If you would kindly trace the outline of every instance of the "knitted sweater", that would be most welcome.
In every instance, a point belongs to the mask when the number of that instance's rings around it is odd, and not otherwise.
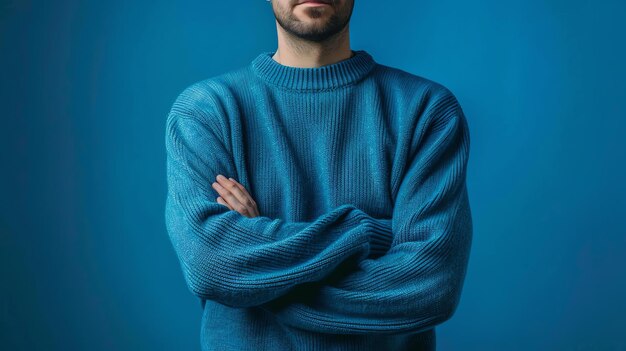
[[[272,59],[273,52],[261,53],[246,66],[193,83],[177,96],[166,119],[167,189],[165,216],[168,234],[179,261],[188,290],[198,297],[203,308],[200,338],[203,350],[429,350],[435,349],[435,326],[449,319],[457,309],[464,281],[472,238],[472,222],[466,182],[466,170],[470,144],[467,120],[455,96],[440,83],[375,62],[370,54],[361,49],[345,60],[317,68],[303,68],[283,65]],[[219,195],[211,186],[218,174],[233,178],[242,184],[256,202],[260,215],[250,218],[215,201]]]

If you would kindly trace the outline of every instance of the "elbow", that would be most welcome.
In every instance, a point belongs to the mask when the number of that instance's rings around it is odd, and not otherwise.
[[[441,324],[447,321],[452,318],[456,311],[458,304],[456,299],[451,299],[442,304],[436,323],[436,325]]]
[[[431,297],[426,304],[419,307],[414,313],[422,317],[416,319],[411,327],[411,332],[419,332],[436,327],[451,319],[456,312],[460,301],[461,292],[460,285],[456,284],[448,280],[445,284],[439,284],[437,289],[431,291]],[[426,310],[423,309],[425,306]]]
[[[432,322],[432,327],[439,325],[451,319],[455,313],[459,304],[460,298],[460,290],[459,292],[455,292],[449,295],[445,298],[435,301],[435,308],[434,308],[436,312]]]
[[[185,264],[183,270],[183,274],[186,285],[189,291],[194,295],[201,299],[213,299],[215,295],[215,287],[209,279],[209,278],[204,275],[199,273],[196,269],[193,268],[193,265]]]
[[[212,279],[212,277],[203,272],[199,272],[195,269],[191,267],[187,267],[184,271],[184,276],[187,288],[193,295],[203,300],[210,300],[232,307],[248,307],[248,298],[242,293],[227,287]]]
[[[190,249],[184,254],[181,253],[180,258],[181,268],[187,289],[195,296],[203,300],[213,300],[221,303],[226,295],[220,287],[220,283],[217,279],[221,274],[218,266],[213,263],[213,260],[202,258],[207,256],[206,252],[200,252]]]
[[[189,291],[198,298],[206,300],[211,300],[227,306],[238,308],[245,308],[257,306],[267,302],[271,300],[273,293],[270,291],[246,285],[241,285],[232,277],[227,278],[220,274],[220,271],[216,269],[204,269],[200,271],[188,265],[184,271],[185,280]]]
[[[452,318],[456,310],[457,305],[458,305],[454,299],[449,299],[445,300],[438,300],[433,302],[431,313],[411,321],[410,323],[403,326],[397,330],[393,330],[393,332],[412,333],[420,333],[440,325]]]

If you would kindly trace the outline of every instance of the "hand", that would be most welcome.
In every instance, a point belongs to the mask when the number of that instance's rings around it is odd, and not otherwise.
[[[259,214],[256,203],[243,186],[232,178],[227,178],[220,174],[216,178],[217,182],[212,183],[212,187],[221,195],[215,200],[219,203],[228,207],[229,209],[234,210],[247,217],[254,217],[259,216]]]

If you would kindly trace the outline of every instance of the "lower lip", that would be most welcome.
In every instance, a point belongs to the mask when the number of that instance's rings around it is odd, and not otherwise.
[[[330,5],[329,4],[318,2],[306,2],[299,5],[303,5],[318,6]]]

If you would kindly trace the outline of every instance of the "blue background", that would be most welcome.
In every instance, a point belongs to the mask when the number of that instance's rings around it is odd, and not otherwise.
[[[238,2],[214,1],[5,1],[0,2],[0,84],[2,156],[0,226],[2,349],[91,350],[199,350],[200,301],[188,291],[164,226],[164,205],[166,189],[164,136],[165,116],[178,93],[191,83],[247,64],[261,52],[276,50],[276,28],[270,4],[261,0]],[[461,102],[470,125],[471,147],[468,180],[474,220],[474,241],[461,303],[452,319],[437,328],[438,350],[626,350],[626,259],[626,137],[625,1],[542,0],[480,1],[439,0],[435,1],[357,1],[351,23],[351,48],[370,51],[376,61],[440,82],[452,90]]]

